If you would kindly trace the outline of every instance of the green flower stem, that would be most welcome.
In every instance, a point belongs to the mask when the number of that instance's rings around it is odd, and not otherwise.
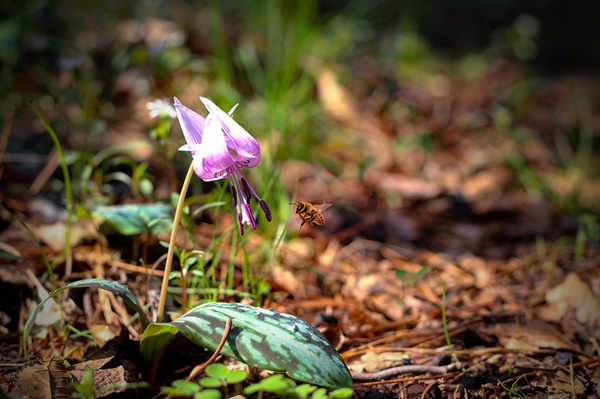
[[[181,190],[174,218],[170,241],[166,261],[160,297],[157,314],[157,322],[161,322],[163,318],[168,286],[169,284],[169,278],[172,266],[176,239],[179,225],[187,191],[194,173],[193,163],[191,162]]]

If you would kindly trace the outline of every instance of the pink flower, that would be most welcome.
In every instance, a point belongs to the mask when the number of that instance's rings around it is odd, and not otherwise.
[[[174,99],[175,110],[187,143],[178,149],[182,151],[190,151],[193,156],[193,166],[196,174],[205,181],[210,181],[225,178],[229,179],[231,185],[233,200],[233,206],[236,210],[242,236],[244,232],[244,224],[250,225],[256,230],[256,222],[249,203],[252,197],[256,198],[268,221],[271,221],[271,212],[267,203],[261,199],[250,185],[242,173],[242,169],[255,167],[260,161],[260,145],[249,133],[234,120],[231,116],[237,105],[227,114],[207,98],[199,97],[210,113],[205,118],[181,104],[177,98]]]

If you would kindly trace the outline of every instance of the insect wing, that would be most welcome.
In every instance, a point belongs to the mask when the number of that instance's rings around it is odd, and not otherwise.
[[[321,204],[316,206],[319,210],[319,211],[323,212],[329,208],[334,204],[332,203],[323,203]]]

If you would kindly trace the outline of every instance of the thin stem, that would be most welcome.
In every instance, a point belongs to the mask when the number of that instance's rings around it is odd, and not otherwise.
[[[227,317],[226,323],[224,329],[223,335],[219,344],[212,356],[204,363],[195,367],[190,374],[186,379],[186,381],[191,381],[206,369],[207,366],[211,364],[216,360],[220,353],[223,347],[227,341],[227,339],[231,331],[232,325],[232,319]]]
[[[65,238],[65,256],[66,260],[65,269],[65,276],[69,278],[72,268],[71,234],[73,200],[72,195],[71,181],[68,167],[64,153],[58,137],[50,125],[46,121],[33,102],[32,104],[31,104],[40,121],[50,136],[54,144],[59,156],[64,179],[66,207]]]
[[[428,374],[426,373],[435,374],[445,374],[455,369],[457,367],[452,365],[442,366],[414,365],[407,365],[403,366],[399,366],[371,373],[364,373],[352,372],[351,374],[353,379],[359,381],[377,381],[387,379],[392,377],[396,377],[402,374]]]
[[[450,338],[447,322],[446,311],[446,293],[444,283],[441,277],[440,273],[437,273],[440,283],[442,291],[441,309],[443,325],[446,342],[450,352],[452,359],[454,363],[458,363],[459,359],[454,351]]]
[[[174,218],[172,231],[168,250],[164,273],[159,303],[157,311],[157,322],[161,322],[163,318],[168,286],[169,282],[169,278],[172,266],[176,239],[179,225],[187,191],[194,173],[193,162],[191,162],[181,190]]]

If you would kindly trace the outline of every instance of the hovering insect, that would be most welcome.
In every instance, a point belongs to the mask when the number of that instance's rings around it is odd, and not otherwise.
[[[295,212],[302,220],[301,228],[307,221],[312,225],[323,225],[325,222],[322,212],[329,208],[333,203],[324,203],[319,205],[318,207],[308,202],[304,201],[299,201],[290,204],[295,205]]]

